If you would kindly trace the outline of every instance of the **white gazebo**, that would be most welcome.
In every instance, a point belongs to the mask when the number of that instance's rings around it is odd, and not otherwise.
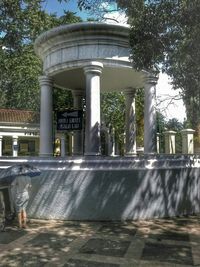
[[[95,22],[80,23],[61,26],[45,32],[38,37],[35,43],[35,50],[37,54],[43,61],[43,76],[39,77],[41,92],[40,127],[40,156],[52,156],[53,152],[52,131],[53,127],[52,114],[52,91],[53,85],[71,90],[74,100],[74,108],[78,109],[82,109],[82,98],[86,96],[86,117],[85,134],[84,155],[100,155],[100,92],[115,91],[124,91],[126,98],[126,155],[133,155],[136,153],[135,106],[135,93],[138,88],[145,87],[145,104],[144,119],[145,123],[144,136],[144,153],[156,153],[155,110],[155,86],[157,82],[157,78],[144,71],[138,72],[131,66],[133,65],[130,59],[129,32],[129,27],[115,24],[110,24]],[[76,155],[83,151],[82,133],[78,130],[74,137],[74,149]]]
[[[35,51],[43,62],[43,76],[39,77],[41,90],[40,131],[40,156],[46,157],[25,157],[21,158],[13,157],[0,159],[0,174],[2,169],[17,163],[29,163],[41,169],[41,175],[32,181],[32,191],[27,211],[30,218],[71,220],[104,221],[112,221],[154,218],[200,213],[200,157],[188,153],[193,153],[193,130],[188,129],[181,132],[185,143],[184,150],[185,155],[173,155],[175,135],[173,131],[165,138],[169,147],[166,155],[153,155],[156,151],[155,90],[157,78],[149,73],[144,71],[139,72],[134,69],[130,59],[129,28],[124,26],[93,22],[88,22],[61,26],[46,32],[39,36],[35,43]],[[113,91],[121,91],[125,92],[126,110],[126,155],[131,156],[136,154],[135,117],[135,93],[137,89],[143,87],[145,92],[144,125],[144,157],[100,157],[100,132],[106,135],[106,127],[103,128],[100,119],[100,92]],[[82,108],[83,96],[86,101],[85,124],[84,139],[82,131],[76,131],[74,138],[74,151],[76,155],[83,153],[90,156],[53,158],[53,144],[52,91],[55,86],[71,90],[74,100],[74,108],[72,113],[77,113]],[[60,135],[61,143],[64,144],[64,137],[61,130]]]

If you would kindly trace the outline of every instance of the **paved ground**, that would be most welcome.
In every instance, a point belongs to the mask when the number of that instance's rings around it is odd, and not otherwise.
[[[145,267],[157,266],[168,267],[179,267],[200,266],[200,216],[194,216],[190,217],[182,217],[171,219],[159,219],[146,221],[128,222],[76,222],[31,220],[27,230],[19,231],[15,224],[8,226],[6,233],[0,233],[0,266],[35,267],[43,266],[48,267],[52,266],[71,267]]]

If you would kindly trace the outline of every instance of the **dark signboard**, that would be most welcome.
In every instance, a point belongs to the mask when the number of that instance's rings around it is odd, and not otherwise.
[[[68,131],[81,130],[82,128],[83,115],[83,111],[81,110],[66,110],[64,111],[58,111],[57,114],[57,130],[60,131]]]

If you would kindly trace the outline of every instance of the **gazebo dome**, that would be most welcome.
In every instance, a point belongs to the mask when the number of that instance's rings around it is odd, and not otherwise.
[[[123,89],[130,87],[138,88],[143,86],[143,72],[139,72],[133,69],[130,59],[129,32],[129,27],[120,25],[95,22],[83,22],[85,23],[80,23],[65,25],[55,28],[43,33],[36,39],[35,46],[35,50],[37,54],[43,61],[43,68],[45,74],[53,78],[54,84],[59,87],[72,89],[83,88],[85,87],[85,77],[83,67],[88,65],[91,61],[103,63],[103,70],[101,76],[101,91],[123,91]]]

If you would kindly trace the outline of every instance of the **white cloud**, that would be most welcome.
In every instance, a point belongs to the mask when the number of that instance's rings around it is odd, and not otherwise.
[[[128,25],[127,22],[127,17],[123,11],[119,11],[118,12],[116,3],[110,4],[107,2],[105,2],[101,4],[102,10],[104,10],[111,11],[107,13],[107,12],[103,15],[102,22],[111,23],[113,24],[114,23],[126,25]]]
[[[103,22],[110,23],[115,23],[119,24],[128,25],[127,22],[127,18],[125,14],[125,13],[120,12],[116,11],[115,12],[109,13],[104,15],[103,19],[102,20]]]
[[[180,90],[173,90],[171,85],[170,82],[170,78],[165,74],[161,73],[159,77],[159,78],[156,90],[157,98],[157,107],[161,112],[168,119],[176,118],[181,122],[183,122],[186,117],[186,112],[185,107],[179,93],[180,93]]]

